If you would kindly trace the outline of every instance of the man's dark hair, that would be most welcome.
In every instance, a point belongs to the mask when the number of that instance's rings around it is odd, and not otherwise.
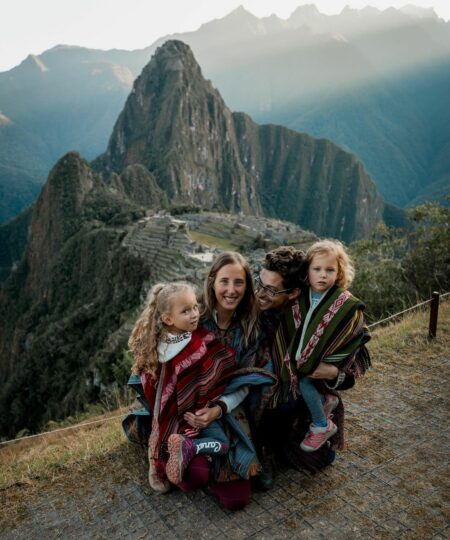
[[[304,252],[291,246],[280,246],[266,254],[261,266],[267,270],[279,273],[283,281],[283,287],[287,289],[299,288],[303,287],[306,275],[306,266],[305,262],[306,256]]]

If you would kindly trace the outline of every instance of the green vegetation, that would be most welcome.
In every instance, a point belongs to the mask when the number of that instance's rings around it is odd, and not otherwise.
[[[410,218],[413,225],[412,230],[389,228],[382,224],[378,226],[371,239],[354,242],[349,248],[356,265],[356,277],[351,290],[367,304],[367,314],[370,321],[374,321],[391,314],[395,313],[420,301],[428,299],[433,291],[450,292],[450,208],[436,203],[426,203],[410,211]]]
[[[192,238],[199,243],[204,244],[210,247],[216,247],[225,251],[234,251],[238,249],[238,246],[226,239],[200,232],[196,231],[190,231],[189,233]]]
[[[120,424],[120,418],[108,419],[112,417],[120,416],[126,411],[119,409],[104,415],[91,417],[90,421],[105,419],[103,423],[87,426],[79,425],[74,429],[22,441],[0,448],[0,490],[5,494],[0,509],[0,521],[13,521],[26,511],[31,497],[41,497],[49,488],[57,487],[70,495],[75,485],[81,485],[85,477],[103,478],[108,475],[122,482],[131,477],[135,482],[137,477],[144,483],[147,467],[145,453],[137,446],[127,443]],[[419,312],[410,313],[397,323],[377,330],[370,346],[375,368],[344,398],[355,403],[367,403],[367,386],[381,380],[378,385],[385,385],[386,373],[382,366],[388,366],[392,371],[423,363],[424,359],[443,358],[448,355],[450,335],[450,302],[444,302],[441,307],[437,339],[430,341],[427,336],[427,313]],[[374,447],[366,446],[368,452],[374,451]]]

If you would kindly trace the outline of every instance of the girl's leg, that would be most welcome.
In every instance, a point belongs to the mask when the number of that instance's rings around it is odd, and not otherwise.
[[[197,455],[202,454],[222,455],[228,453],[229,441],[220,423],[214,420],[206,429],[202,429],[198,437],[192,440],[195,446]]]
[[[303,398],[310,412],[313,425],[324,427],[327,425],[327,419],[324,410],[322,398],[322,394],[317,390],[312,380],[308,377],[301,377],[299,380],[299,388]]]
[[[312,422],[310,429],[301,443],[300,448],[306,452],[315,452],[325,444],[327,440],[335,434],[338,428],[326,415],[321,395],[316,388],[312,380],[306,376],[299,379],[299,388],[311,414]]]
[[[179,485],[184,478],[185,472],[189,464],[195,456],[202,454],[210,454],[214,455],[226,454],[229,447],[228,440],[221,426],[218,422],[212,422],[208,427],[201,431],[201,437],[197,439],[191,439],[180,434],[174,434],[169,437],[168,442],[168,446],[169,458],[166,465],[166,474],[169,480],[175,485]]]

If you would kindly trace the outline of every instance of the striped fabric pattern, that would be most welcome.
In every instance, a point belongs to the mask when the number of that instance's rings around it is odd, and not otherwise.
[[[275,397],[274,404],[287,401],[289,391],[297,392],[297,375],[307,375],[313,372],[321,361],[332,363],[341,369],[344,365],[350,374],[358,350],[370,339],[364,318],[364,304],[349,292],[337,287],[332,287],[313,313],[305,333],[301,362],[297,366],[295,359],[303,324],[309,309],[309,295],[304,293],[298,299],[290,303],[286,308],[276,334],[272,355],[276,372],[280,380],[280,387]]]
[[[167,459],[166,446],[169,436],[174,433],[185,433],[191,429],[183,417],[185,412],[196,410],[207,406],[208,402],[221,396],[227,383],[235,371],[234,352],[224,346],[206,329],[199,327],[192,335],[192,339],[186,347],[174,358],[161,366],[160,371],[156,380],[149,377],[147,373],[141,374],[141,380],[146,400],[150,407],[154,411],[151,440],[152,452],[157,470],[162,475],[164,471],[164,465]],[[157,400],[157,386],[162,384],[161,399]],[[157,382],[160,376],[162,381]]]

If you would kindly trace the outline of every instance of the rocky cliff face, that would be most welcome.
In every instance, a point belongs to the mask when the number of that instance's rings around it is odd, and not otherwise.
[[[259,126],[243,113],[231,113],[216,90],[203,77],[189,47],[179,41],[169,41],[157,51],[138,79],[115,126],[106,152],[93,165],[107,177],[112,173],[120,173],[128,166],[141,164],[154,175],[159,186],[172,201],[197,204],[204,208],[271,216],[292,221],[319,234],[333,236],[348,240],[367,236],[383,214],[384,204],[369,176],[355,157],[326,140],[318,140],[282,127],[270,125]]]
[[[168,42],[155,56],[136,83],[111,137],[108,151],[91,166],[76,153],[65,154],[54,167],[32,213],[22,224],[17,246],[28,240],[21,259],[16,246],[0,254],[0,268],[6,260],[14,268],[0,290],[0,411],[0,434],[11,435],[26,427],[35,431],[47,421],[72,413],[96,398],[116,380],[124,383],[130,367],[122,357],[130,327],[150,286],[160,280],[185,279],[200,283],[212,251],[196,243],[218,238],[218,244],[250,253],[257,248],[268,249],[284,244],[309,245],[315,237],[292,224],[286,225],[256,215],[285,216],[309,228],[346,239],[368,234],[384,206],[357,159],[327,141],[317,139],[276,126],[258,126],[247,115],[229,112],[217,92],[203,78],[189,48],[180,42]],[[168,203],[188,203],[235,212],[234,217],[202,214],[179,220],[154,212]]]
[[[159,185],[174,203],[189,202],[208,208],[218,208],[236,212],[257,213],[260,209],[252,183],[239,158],[239,151],[231,113],[216,90],[203,77],[200,69],[189,48],[181,42],[171,41],[161,47],[136,81],[124,108],[116,124],[106,152],[98,161],[104,172],[120,172],[127,166],[138,163],[143,165],[154,174]]]
[[[327,140],[313,138],[307,135],[292,131],[280,126],[266,125],[260,126],[251,121],[248,116],[234,113],[233,118],[239,144],[240,158],[253,181],[264,215],[281,218],[296,223],[323,236],[332,236],[348,240],[368,236],[375,225],[382,219],[384,204],[372,181],[357,158]]]
[[[129,374],[130,365],[123,355],[133,323],[141,309],[150,286],[159,281],[183,279],[200,285],[217,249],[212,246],[230,242],[230,248],[242,250],[252,260],[260,259],[264,251],[277,245],[294,243],[304,248],[317,238],[311,233],[306,233],[294,225],[255,217],[248,219],[239,216],[201,213],[176,219],[161,213],[146,215],[143,208],[124,194],[128,189],[136,200],[138,193],[149,194],[153,189],[156,199],[160,193],[151,181],[151,176],[130,165],[121,176],[113,176],[111,184],[105,185],[87,163],[76,154],[67,154],[56,164],[33,211],[28,242],[23,255],[0,290],[0,311],[2,318],[0,330],[0,436],[11,437],[22,429],[36,430],[44,427],[47,420],[61,418],[80,410],[116,385],[122,388]],[[134,185],[138,178],[147,178],[149,185]],[[208,240],[209,245],[200,245],[197,240]]]

